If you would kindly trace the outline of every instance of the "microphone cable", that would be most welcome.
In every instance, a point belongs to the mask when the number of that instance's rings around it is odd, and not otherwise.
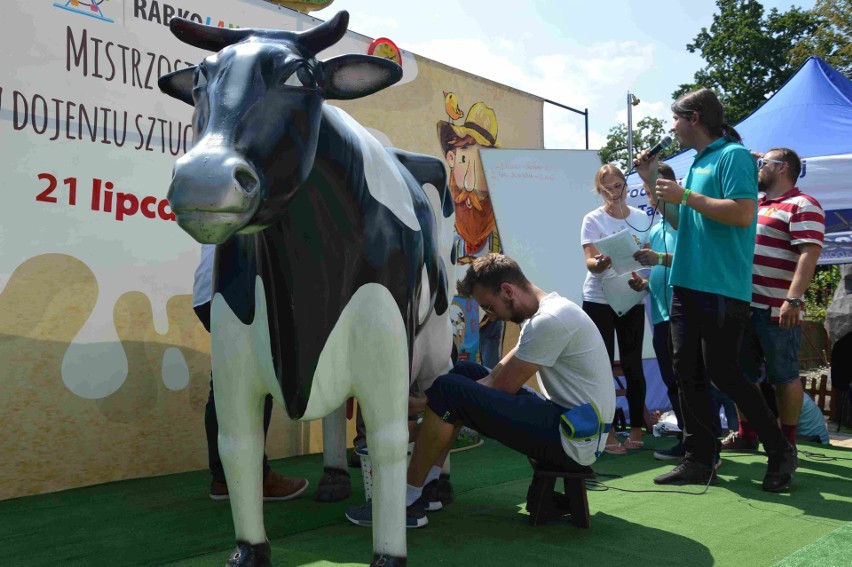
[[[619,201],[621,202],[623,211],[627,214],[623,220],[628,227],[639,233],[648,233],[654,224],[654,217],[657,213],[658,205],[655,206],[649,220],[648,227],[643,230],[633,226],[629,221],[630,213],[630,206],[626,204],[626,200],[621,200],[627,188],[627,184],[625,179],[625,183],[619,196]],[[625,207],[627,211],[624,211]]]

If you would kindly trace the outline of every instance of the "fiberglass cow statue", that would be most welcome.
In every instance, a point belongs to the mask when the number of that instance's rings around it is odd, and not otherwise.
[[[271,393],[293,419],[310,420],[334,414],[351,395],[359,400],[366,425],[374,476],[373,565],[406,565],[404,490],[406,470],[408,388],[413,380],[430,380],[449,369],[452,340],[447,312],[453,206],[440,159],[385,148],[348,114],[323,103],[325,99],[351,99],[369,95],[398,81],[403,73],[396,62],[354,53],[320,61],[315,55],[340,40],[347,30],[348,13],[342,12],[324,24],[302,33],[260,29],[222,29],[173,18],[169,27],[181,41],[215,52],[198,65],[159,78],[162,91],[193,106],[194,146],[177,161],[167,197],[181,227],[199,242],[217,244],[211,317],[213,373],[219,423],[219,446],[228,484],[238,547],[227,566],[269,566],[271,552],[263,524],[261,474],[263,442],[262,412],[264,395]],[[326,454],[324,465],[346,470],[340,418],[325,422],[324,441],[336,449]]]

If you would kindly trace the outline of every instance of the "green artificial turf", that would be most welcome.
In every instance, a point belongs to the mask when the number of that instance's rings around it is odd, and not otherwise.
[[[811,567],[815,566],[826,567],[844,567],[852,564],[852,559],[850,547],[852,540],[852,523],[847,523],[836,529],[817,541],[802,548],[778,563],[774,567]]]
[[[600,481],[613,488],[589,486],[592,529],[583,531],[564,521],[534,528],[529,526],[523,507],[532,472],[525,458],[490,440],[476,449],[453,454],[452,475],[457,501],[440,512],[430,513],[428,527],[408,531],[409,565],[498,566],[578,565],[587,567],[625,565],[749,566],[850,565],[852,554],[852,450],[801,445],[801,462],[791,494],[767,494],[759,488],[765,469],[765,456],[754,454],[724,454],[719,484],[703,495],[652,492],[636,493],[613,490],[675,490],[655,486],[651,479],[673,465],[653,460],[652,448],[672,445],[672,440],[646,438],[646,449],[621,456],[604,455],[595,466]],[[212,502],[207,496],[209,477],[204,471],[114,483],[0,502],[0,541],[6,551],[1,566],[120,566],[221,567],[233,547],[233,528],[228,502]],[[299,500],[265,504],[266,527],[276,567],[367,565],[371,556],[371,530],[349,524],[342,515],[347,506],[364,502],[359,470],[352,470],[355,493],[346,503],[318,504],[311,499],[312,488]],[[272,461],[274,469],[289,476],[306,476],[315,487],[321,472],[321,456],[312,455]],[[680,490],[697,494],[703,487],[690,486]],[[808,457],[804,451],[819,453],[826,457]]]

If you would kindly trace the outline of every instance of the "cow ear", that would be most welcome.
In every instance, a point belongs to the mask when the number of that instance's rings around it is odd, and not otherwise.
[[[196,66],[192,66],[161,76],[158,80],[158,85],[161,91],[194,107],[192,92],[194,85],[194,75]]]
[[[326,99],[346,100],[363,97],[383,89],[399,81],[402,77],[402,68],[396,63],[386,58],[356,54],[348,54],[329,59],[322,63],[324,70],[324,95]]]

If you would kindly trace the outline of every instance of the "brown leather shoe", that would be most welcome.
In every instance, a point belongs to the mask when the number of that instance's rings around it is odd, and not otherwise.
[[[213,500],[218,501],[229,500],[229,494],[227,486],[225,483],[214,481],[211,482],[209,497]]]
[[[309,484],[308,479],[286,477],[279,474],[274,471],[270,470],[265,479],[263,485],[263,501],[283,501],[295,498],[305,491]]]

